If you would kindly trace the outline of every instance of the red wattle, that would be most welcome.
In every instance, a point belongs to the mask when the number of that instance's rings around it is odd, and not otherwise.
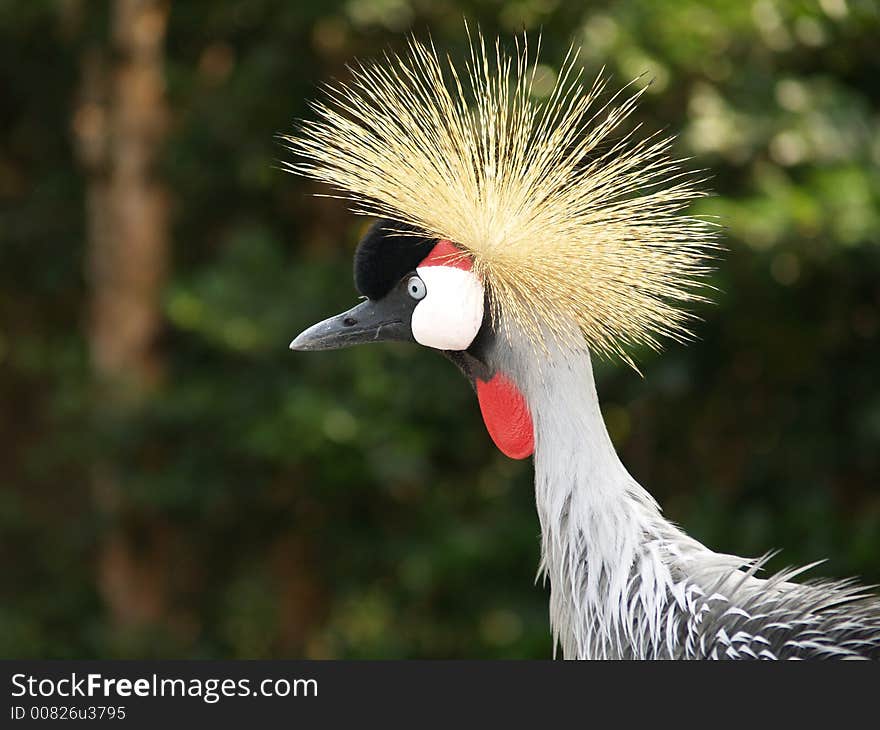
[[[494,443],[507,456],[514,459],[528,458],[534,451],[534,435],[532,419],[525,398],[512,381],[500,373],[496,373],[489,381],[476,380],[476,389],[481,412],[487,429]]]

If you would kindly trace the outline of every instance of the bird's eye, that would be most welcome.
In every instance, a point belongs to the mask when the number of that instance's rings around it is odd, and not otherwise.
[[[416,300],[421,300],[426,296],[427,292],[424,281],[419,276],[411,276],[407,283],[407,291],[412,298]]]

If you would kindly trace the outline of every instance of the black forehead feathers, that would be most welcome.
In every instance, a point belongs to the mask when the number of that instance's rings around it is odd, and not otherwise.
[[[393,288],[404,275],[414,270],[419,263],[430,253],[437,241],[419,234],[414,227],[385,219],[381,219],[372,225],[357,247],[354,258],[354,280],[357,291],[372,300],[381,299]]]

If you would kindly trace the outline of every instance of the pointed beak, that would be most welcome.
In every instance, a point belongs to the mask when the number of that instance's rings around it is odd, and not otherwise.
[[[329,318],[310,327],[298,335],[290,344],[289,349],[299,351],[313,351],[337,349],[364,343],[394,340],[413,341],[410,324],[412,309],[395,297],[387,297],[379,301],[366,300],[347,311]]]

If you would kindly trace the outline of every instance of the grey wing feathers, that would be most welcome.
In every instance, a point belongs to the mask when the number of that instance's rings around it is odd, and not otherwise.
[[[697,599],[683,630],[682,658],[737,659],[880,659],[880,600],[854,581],[810,581],[800,584],[790,583],[791,578],[809,568],[782,571],[764,581],[758,581],[752,576],[766,558],[755,563],[742,577],[730,575]]]

